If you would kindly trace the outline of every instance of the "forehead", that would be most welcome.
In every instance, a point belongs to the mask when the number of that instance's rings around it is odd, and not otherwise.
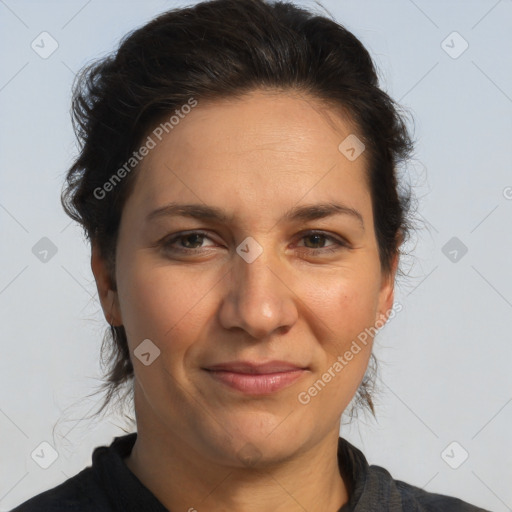
[[[350,161],[339,150],[340,143],[355,132],[352,120],[310,96],[272,91],[255,91],[241,97],[201,102],[187,114],[181,116],[167,133],[157,126],[149,133],[156,145],[143,160],[138,175],[135,190],[141,201],[157,205],[184,195],[191,199],[209,202],[217,196],[220,202],[225,201],[227,195],[232,201],[239,192],[260,206],[282,200],[286,195],[296,202],[307,192],[309,201],[330,191],[333,200],[337,198],[331,192],[344,190],[353,195],[367,192],[365,174],[366,162],[364,153],[354,161]]]
[[[194,154],[199,156],[206,152],[210,155],[232,153],[239,154],[246,153],[250,150],[304,153],[302,154],[324,151],[335,152],[341,140],[356,132],[355,125],[347,115],[324,104],[317,99],[303,94],[268,90],[258,90],[236,98],[226,98],[215,100],[199,100],[198,105],[187,114],[183,114],[180,119],[174,115],[174,125],[163,134],[163,145],[194,147]],[[161,152],[152,151],[148,160],[161,156]]]

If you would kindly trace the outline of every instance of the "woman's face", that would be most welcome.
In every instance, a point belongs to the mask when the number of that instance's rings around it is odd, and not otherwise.
[[[381,270],[373,222],[371,198],[365,174],[366,155],[345,147],[353,138],[338,146],[355,131],[349,121],[329,114],[313,99],[290,94],[255,91],[239,99],[200,103],[160,140],[152,133],[156,145],[142,161],[134,190],[124,206],[118,240],[116,266],[117,294],[100,292],[106,316],[125,327],[135,372],[137,421],[156,435],[170,437],[210,458],[233,465],[245,463],[247,456],[269,462],[315,444],[338,429],[341,414],[354,395],[364,375],[371,351],[371,337],[355,351],[353,341],[388,315],[393,302],[393,276],[387,279]],[[179,206],[198,205],[189,215],[180,215],[177,209],[160,210],[172,203]],[[93,252],[93,269],[98,277],[102,263]],[[206,214],[210,208],[223,217]],[[225,371],[211,371],[217,365]]]

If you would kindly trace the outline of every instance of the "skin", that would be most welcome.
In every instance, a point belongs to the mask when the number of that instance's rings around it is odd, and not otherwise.
[[[134,189],[124,206],[118,238],[114,292],[105,264],[94,244],[91,261],[105,317],[115,325],[125,325],[135,373],[134,388],[138,435],[132,454],[124,460],[130,469],[169,510],[249,511],[337,511],[348,499],[347,487],[338,468],[337,449],[341,416],[362,381],[371,352],[372,340],[305,406],[298,401],[299,393],[307,390],[344,354],[358,334],[388,317],[393,301],[396,258],[389,274],[382,272],[372,217],[372,204],[365,171],[365,153],[351,162],[337,149],[341,141],[355,130],[349,119],[324,107],[318,100],[295,93],[257,90],[237,99],[200,102],[142,161]],[[285,390],[256,397],[241,394],[214,380],[204,366],[240,359],[258,361],[283,360],[307,366],[309,370]],[[216,206],[235,216],[231,222],[220,223],[181,217],[162,217],[147,225],[145,218],[150,212],[172,201]],[[311,221],[279,221],[284,212],[293,206],[338,201],[361,212],[365,228],[351,215],[337,215]],[[132,353],[144,339],[150,339],[162,353],[147,367]],[[251,264],[241,258],[235,249],[250,235],[264,250]],[[193,229],[207,232],[207,237],[177,239],[168,249],[158,243],[162,240]],[[338,247],[332,239],[306,236],[313,229],[350,243],[329,254],[325,249]],[[249,447],[257,455],[249,464],[241,456]],[[183,255],[171,247],[195,249],[196,255]]]

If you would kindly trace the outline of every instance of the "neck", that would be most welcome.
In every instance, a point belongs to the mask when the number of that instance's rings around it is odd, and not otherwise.
[[[228,510],[236,510],[240,512],[264,512],[270,509],[277,512],[321,512],[337,512],[348,500],[348,491],[339,470],[337,455],[338,430],[307,450],[286,460],[269,465],[240,468],[221,464],[207,458],[174,433],[155,433],[155,429],[150,430],[139,424],[137,440],[129,457],[125,459],[126,465],[168,510],[177,510],[218,512]]]

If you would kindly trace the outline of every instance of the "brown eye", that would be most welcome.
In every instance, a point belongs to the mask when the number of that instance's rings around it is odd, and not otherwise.
[[[191,253],[198,252],[202,249],[209,248],[212,246],[201,247],[202,243],[205,239],[212,239],[205,233],[197,231],[198,232],[191,232],[183,234],[183,233],[164,241],[162,244],[166,251],[173,252]]]
[[[301,240],[309,240],[311,245],[305,245],[306,249],[311,249],[311,251],[319,253],[328,252],[335,252],[339,250],[344,247],[348,247],[348,244],[342,240],[335,237],[322,232],[309,232],[302,236]],[[333,242],[332,245],[325,246],[325,240]],[[311,246],[321,245],[321,247],[311,247]]]
[[[328,238],[327,236],[322,234],[314,233],[315,234],[311,234],[304,237],[302,238],[305,240],[313,241],[314,246],[316,244],[323,241],[325,244],[325,242]],[[319,247],[308,247],[311,248],[321,248]]]
[[[188,247],[187,244],[192,243],[190,244],[194,245],[198,243],[198,240],[200,244],[204,240],[205,236],[201,234],[193,233],[194,234],[185,235],[178,238],[178,240],[182,240],[183,245],[185,245],[187,249],[195,249],[199,247]]]

